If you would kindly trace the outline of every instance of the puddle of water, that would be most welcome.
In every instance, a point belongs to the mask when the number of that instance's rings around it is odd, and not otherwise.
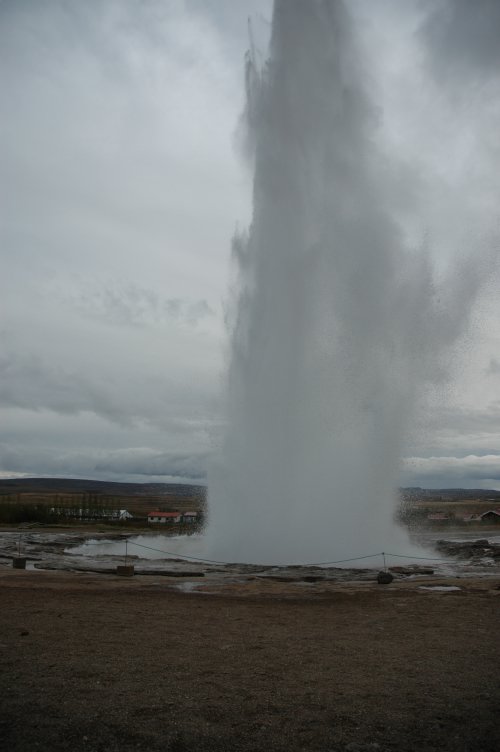
[[[196,592],[199,588],[199,583],[186,581],[175,584],[177,590],[184,592]]]
[[[460,591],[463,589],[457,586],[419,586],[419,589],[434,591],[445,592]]]
[[[180,536],[141,535],[119,540],[102,540],[90,539],[84,543],[75,547],[69,547],[64,551],[68,554],[94,557],[98,555],[113,556],[124,556],[126,552],[131,556],[135,556],[145,559],[164,559],[169,557],[184,556],[203,557],[202,544],[202,535]]]

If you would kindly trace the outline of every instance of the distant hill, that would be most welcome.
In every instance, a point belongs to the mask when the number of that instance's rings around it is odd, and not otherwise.
[[[436,488],[432,489],[417,487],[400,488],[401,495],[407,498],[424,499],[438,499],[442,501],[455,501],[463,499],[496,500],[500,499],[500,491],[489,489],[453,488]]]
[[[75,494],[90,493],[117,496],[159,496],[192,497],[198,494],[204,495],[205,487],[200,485],[165,483],[130,483],[77,479],[45,478],[17,478],[13,479],[0,479],[0,494],[5,493],[9,494],[16,493],[42,493]]]
[[[28,478],[0,479],[0,494],[83,494],[87,493],[110,496],[127,497],[158,497],[162,496],[180,498],[206,497],[206,487],[202,485],[175,483],[133,483],[78,479],[56,478]],[[437,488],[406,487],[400,489],[401,495],[408,498],[438,498],[443,501],[450,500],[471,499],[500,500],[500,491],[489,489]]]
[[[206,502],[206,487],[199,485],[172,483],[128,483],[78,479],[43,478],[0,479],[0,502],[10,515],[13,506],[20,508],[39,506],[61,509],[105,509],[110,510],[125,509],[137,518],[145,518],[149,511],[157,510],[166,511],[204,511]]]

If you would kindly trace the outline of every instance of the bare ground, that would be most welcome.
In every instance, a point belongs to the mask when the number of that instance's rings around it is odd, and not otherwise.
[[[214,594],[178,593],[166,577],[123,579],[112,575],[0,570],[0,737],[9,752],[31,750],[125,752],[136,750],[191,752],[232,750],[244,752],[313,750],[338,752],[415,751],[492,752],[500,749],[499,606],[498,580],[460,582],[462,590],[455,592],[419,591],[417,582],[380,586],[370,583],[291,591],[286,584],[273,582],[250,583],[242,589],[233,584]]]

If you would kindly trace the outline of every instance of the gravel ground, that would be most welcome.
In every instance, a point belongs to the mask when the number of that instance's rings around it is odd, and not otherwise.
[[[372,583],[343,583],[326,591],[313,585],[299,592],[280,582],[253,582],[239,588],[234,583],[218,593],[200,594],[175,590],[177,584],[164,577],[121,578],[117,576],[1,569],[0,574],[0,737],[9,752],[30,750],[123,752],[146,750],[167,752],[246,751],[394,752],[439,750],[495,752],[500,748],[499,617],[500,593],[497,580],[459,581],[460,591],[423,591],[418,580],[383,587]]]

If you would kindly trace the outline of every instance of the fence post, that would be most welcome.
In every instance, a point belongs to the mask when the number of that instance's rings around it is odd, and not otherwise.
[[[117,565],[116,570],[116,574],[120,576],[131,577],[134,575],[134,565],[128,565],[128,538],[125,541],[125,558],[124,565]]]

